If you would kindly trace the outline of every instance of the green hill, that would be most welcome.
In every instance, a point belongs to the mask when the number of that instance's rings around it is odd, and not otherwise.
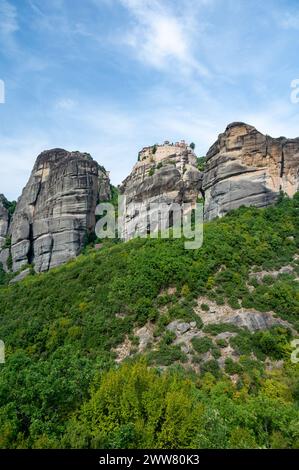
[[[168,447],[299,447],[299,366],[290,362],[291,350],[290,342],[299,328],[299,194],[292,199],[282,198],[276,206],[267,209],[241,208],[221,219],[205,224],[203,247],[197,250],[184,250],[184,240],[166,240],[136,239],[126,243],[108,242],[98,251],[91,246],[77,259],[45,274],[33,274],[17,285],[7,285],[5,274],[1,275],[0,300],[0,338],[6,345],[6,363],[0,366],[0,446],[5,448],[22,447]],[[234,323],[214,322],[211,305],[231,313],[248,309],[255,312],[273,312],[271,317],[285,321],[266,330],[250,330]],[[191,325],[194,333],[187,350],[186,343],[178,344],[176,332],[166,327],[176,322]],[[141,348],[138,333],[143,326],[152,335],[145,347]],[[235,353],[225,357],[223,350]]]

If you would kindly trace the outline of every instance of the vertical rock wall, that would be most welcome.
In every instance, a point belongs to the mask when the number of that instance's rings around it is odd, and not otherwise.
[[[17,271],[28,263],[33,264],[37,272],[44,271],[59,265],[78,255],[82,249],[87,235],[93,231],[95,226],[95,208],[99,198],[101,176],[107,180],[104,172],[89,154],[77,152],[68,152],[62,149],[54,149],[41,153],[37,159],[29,180],[18,201],[10,228],[11,237],[11,252],[13,267],[13,271]],[[102,191],[103,195],[109,197],[104,187]]]
[[[273,138],[262,134],[253,127],[243,123],[232,123],[226,129],[224,133],[220,134],[217,140],[208,151],[206,158],[206,165],[203,177],[202,188],[205,195],[205,218],[209,220],[224,215],[229,211],[243,205],[248,206],[265,207],[275,202],[281,191],[292,197],[299,188],[299,139]]]

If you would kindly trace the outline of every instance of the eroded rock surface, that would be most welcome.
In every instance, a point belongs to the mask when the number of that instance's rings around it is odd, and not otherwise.
[[[8,235],[9,219],[9,215],[7,210],[5,207],[4,202],[1,197],[1,194],[0,197],[0,249],[2,248],[5,243],[7,235]]]
[[[129,209],[123,221],[123,238],[130,238],[137,226],[141,234],[147,232],[148,219],[144,219],[141,215],[142,210],[147,210],[150,218],[153,212],[150,206],[151,204],[162,203],[169,205],[176,204],[190,203],[194,206],[199,196],[201,187],[202,174],[196,167],[197,159],[192,149],[183,141],[179,143],[172,144],[166,141],[163,145],[157,145],[145,148],[139,153],[138,160],[131,173],[124,181],[120,188],[121,194],[125,196],[126,200],[126,205]],[[166,228],[171,224],[169,217],[162,218],[160,226]]]
[[[252,126],[237,122],[229,125],[209,150],[206,157],[206,165],[204,173],[202,186],[205,196],[205,218],[209,220],[223,216],[229,211],[243,205],[248,206],[265,207],[274,203],[282,191],[291,197],[299,190],[299,139],[274,138],[262,134]]]
[[[256,310],[243,308],[235,309],[226,304],[224,305],[218,305],[207,298],[200,298],[198,301],[198,305],[195,309],[198,314],[205,325],[210,324],[229,323],[241,328],[246,328],[251,331],[255,331],[267,329],[276,326],[281,326],[293,330],[292,326],[286,321],[276,317],[274,313],[270,311],[268,312],[260,312]],[[209,310],[207,311],[202,310],[201,305],[203,303],[209,306]]]
[[[78,255],[84,245],[87,236],[95,229],[95,208],[98,201],[100,191],[102,199],[107,195],[107,176],[102,168],[87,153],[73,152],[68,152],[62,149],[53,149],[39,154],[29,180],[18,201],[10,228],[11,236],[11,251],[13,266],[13,271],[17,271],[28,263],[33,264],[37,272],[44,271],[59,265]],[[100,180],[105,180],[105,185],[100,188]]]

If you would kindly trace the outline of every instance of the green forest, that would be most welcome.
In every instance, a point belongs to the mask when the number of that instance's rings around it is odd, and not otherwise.
[[[160,239],[138,238],[125,243],[115,240],[105,242],[99,251],[89,244],[78,258],[47,273],[31,275],[15,285],[8,285],[9,277],[0,270],[0,338],[5,344],[6,363],[0,365],[0,448],[7,448],[270,448],[299,448],[299,365],[291,362],[291,340],[298,337],[299,323],[299,193],[292,199],[282,196],[276,206],[263,209],[241,207],[222,218],[204,224],[204,246],[195,250],[185,250],[183,239]],[[227,305],[232,309],[248,308],[270,313],[289,323],[290,327],[278,326],[255,332],[229,324],[204,324],[196,307],[200,298],[211,300],[219,306]],[[186,354],[174,341],[174,336],[166,327],[173,320],[192,321],[206,335],[192,340],[193,368],[187,360]],[[157,345],[139,353],[135,330],[147,324],[152,325]],[[127,337],[133,346],[131,354],[121,362],[116,362],[116,349]],[[229,344],[238,354],[239,360],[226,359],[224,368],[219,367],[220,351]],[[214,340],[216,334],[231,330],[235,335],[227,339]],[[293,271],[270,275],[284,266],[291,266]],[[201,303],[201,312],[208,314],[209,304]],[[208,352],[212,353],[209,362],[201,359]],[[266,366],[268,359],[277,365],[270,368]],[[261,279],[253,274],[267,272]]]

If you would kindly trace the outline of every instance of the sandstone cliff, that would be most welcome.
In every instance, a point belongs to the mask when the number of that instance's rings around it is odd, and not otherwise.
[[[243,205],[248,206],[265,207],[275,202],[281,191],[292,197],[299,188],[299,139],[274,138],[264,135],[251,126],[239,122],[230,124],[208,151],[206,158],[206,166],[204,171],[202,187],[205,197],[205,219],[210,220],[218,216],[222,216],[229,211]]]
[[[7,210],[5,206],[5,200],[4,196],[0,195],[0,250],[5,243],[8,231],[9,221],[9,215]]]
[[[275,202],[281,191],[292,197],[299,189],[299,139],[274,138],[264,135],[251,126],[237,122],[229,125],[206,154],[204,171],[199,171],[196,156],[192,148],[183,141],[173,144],[167,141],[163,144],[143,148],[131,173],[120,186],[120,191],[126,198],[126,206],[133,206],[133,210],[125,215],[122,238],[131,238],[137,225],[142,233],[148,230],[147,221],[141,217],[139,204],[148,209],[151,203],[181,204],[190,203],[194,206],[198,199],[203,197],[205,201],[205,219],[210,220],[242,205],[248,206],[265,207]],[[79,254],[89,233],[95,230],[95,208],[98,200],[105,201],[110,199],[110,185],[109,174],[86,153],[70,152],[60,149],[54,149],[42,153],[37,159],[30,178],[19,200],[11,222],[6,199],[0,196],[0,261],[6,270],[12,262],[13,271],[17,271],[27,264],[34,264],[36,271],[44,271],[58,265]]]
[[[63,263],[79,254],[89,233],[93,232],[95,224],[95,208],[100,196],[104,199],[109,199],[109,179],[104,169],[95,162],[89,154],[77,152],[68,152],[62,149],[53,149],[42,153],[38,156],[29,180],[20,197],[9,230],[11,237],[11,254],[13,271],[17,271],[25,265],[33,264],[37,272],[48,270]]]
[[[196,167],[197,159],[192,149],[183,141],[173,144],[167,141],[162,145],[155,145],[150,147],[146,147],[138,154],[138,161],[134,167],[130,175],[125,179],[120,187],[120,193],[126,197],[126,205],[128,206],[140,203],[145,207],[149,207],[152,203],[180,204],[185,203],[195,203],[200,193],[202,174]],[[127,214],[124,224],[124,238],[129,238],[135,227],[137,224],[142,234],[147,230],[146,221],[138,220],[138,211]]]
[[[164,202],[168,204],[187,202],[195,204],[198,198],[204,196],[205,206],[204,216],[207,221],[224,215],[231,210],[243,205],[248,206],[265,207],[274,203],[278,198],[281,191],[292,197],[299,189],[299,139],[275,138],[262,134],[253,127],[244,123],[237,122],[228,125],[224,133],[220,134],[217,140],[210,148],[205,158],[205,168],[201,173],[196,166],[197,162],[195,154],[184,142],[173,145],[167,142],[162,145],[144,148],[139,155],[139,160],[128,177],[123,183],[120,189],[127,199],[127,204],[141,202],[146,206],[153,202]],[[126,219],[125,228],[128,239],[133,228],[138,224],[138,211]]]

